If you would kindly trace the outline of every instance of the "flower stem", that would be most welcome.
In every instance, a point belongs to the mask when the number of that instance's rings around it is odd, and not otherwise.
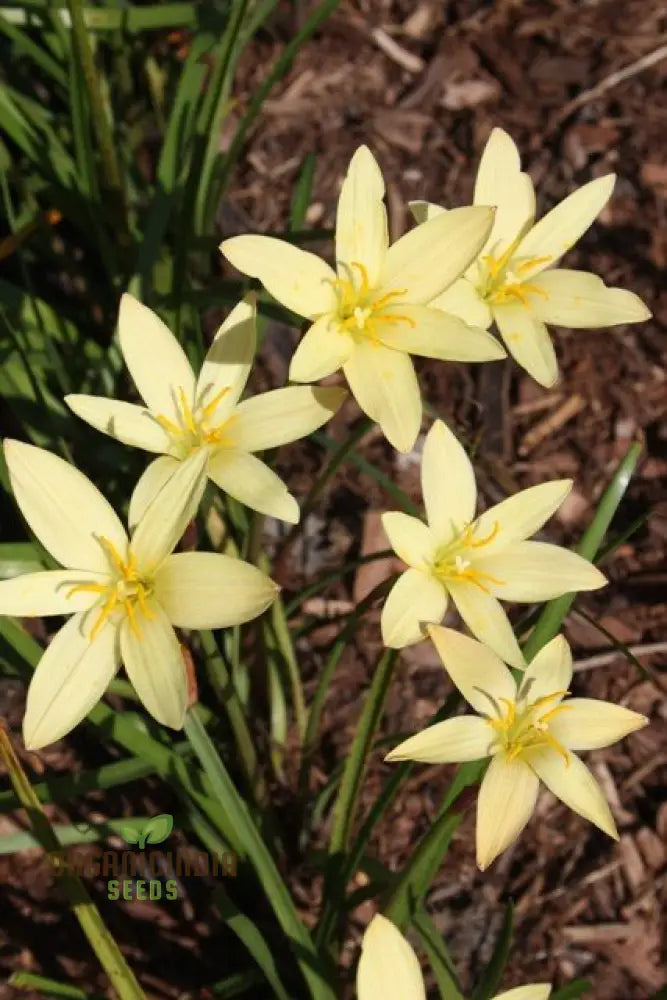
[[[0,725],[0,754],[5,764],[16,796],[27,813],[35,837],[50,855],[54,869],[59,875],[59,885],[91,946],[107,975],[120,1000],[147,1000],[144,993],[123,956],[116,942],[104,923],[100,913],[79,877],[62,871],[57,859],[61,857],[61,845],[18,759],[6,729]]]
[[[313,1000],[335,1000],[335,995],[322,966],[322,961],[315,948],[310,934],[298,915],[294,903],[271,854],[205,728],[196,714],[188,710],[185,721],[185,732],[211,784],[212,789],[252,864],[263,887],[267,899],[292,946]]]

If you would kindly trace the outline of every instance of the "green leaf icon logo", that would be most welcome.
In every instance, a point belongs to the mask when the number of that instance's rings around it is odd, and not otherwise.
[[[172,831],[173,827],[173,817],[169,814],[160,814],[147,822],[143,830],[141,847],[145,844],[158,844],[166,840]]]
[[[121,826],[121,834],[126,843],[131,844],[138,844],[140,839],[140,834],[134,827],[128,826]]]

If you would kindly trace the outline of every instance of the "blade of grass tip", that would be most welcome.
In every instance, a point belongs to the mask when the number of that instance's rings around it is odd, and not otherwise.
[[[103,185],[106,189],[117,214],[119,242],[124,243],[129,242],[129,228],[126,199],[122,176],[113,133],[99,77],[90,43],[81,0],[67,0],[67,6],[69,11],[75,51],[78,58],[85,83],[91,112],[92,122],[100,150],[103,176]]]
[[[42,996],[57,998],[64,1000],[107,1000],[98,994],[89,994],[73,985],[62,983],[41,975],[22,971],[13,973],[7,981],[8,986],[18,990],[37,990]]]
[[[386,594],[393,583],[393,578],[381,582],[364,598],[359,603],[334,642],[318,680],[317,686],[311,702],[303,745],[302,758],[299,781],[300,796],[303,798],[307,794],[311,762],[317,743],[317,738],[321,717],[331,681],[344,650],[358,627],[362,617],[375,603],[378,599]]]
[[[372,745],[384,711],[385,701],[398,659],[398,651],[392,649],[384,652],[376,666],[358,723],[353,741],[346,759],[340,788],[333,811],[332,829],[328,851],[332,862],[331,873],[338,872],[341,857],[347,850],[355,819],[357,802]]]
[[[279,1000],[291,1000],[290,995],[285,988],[278,973],[278,969],[271,949],[257,925],[245,914],[237,906],[223,887],[217,887],[213,893],[213,902],[222,919],[238,938],[253,958],[262,972],[275,997]]]
[[[200,634],[202,648],[207,665],[210,669],[214,682],[216,692],[227,714],[236,743],[243,771],[256,801],[262,801],[266,793],[266,789],[259,765],[252,738],[239,698],[231,679],[229,671],[212,632],[204,629]]]
[[[278,547],[274,560],[274,567],[282,564],[298,537],[309,515],[312,511],[330,479],[334,476],[338,469],[354,451],[361,440],[373,427],[373,422],[368,418],[363,417],[359,420],[349,436],[342,441],[335,443],[333,453],[320,474],[316,478],[307,495],[301,507],[301,512],[299,522],[293,525],[282,543]]]
[[[606,533],[627,489],[641,454],[641,444],[634,443],[619,464],[609,485],[601,497],[592,520],[575,551],[585,558],[593,561],[601,545]],[[556,636],[577,595],[573,593],[564,595],[545,604],[533,631],[522,649],[526,658],[529,663],[543,646]]]
[[[61,874],[59,883],[82,930],[120,1000],[146,1000],[145,995],[112,936],[106,927],[96,906],[91,899],[81,879],[74,875]],[[0,725],[0,751],[16,794],[27,813],[34,834],[47,853],[58,852],[60,847],[51,825],[15,753],[6,729]]]
[[[592,988],[592,984],[589,980],[581,979],[577,979],[561,988],[551,995],[551,1000],[576,1000],[590,992]],[[667,1000],[667,986],[652,996],[649,1000]]]
[[[314,1000],[335,1000],[335,993],[325,974],[320,956],[316,952],[309,932],[298,916],[294,903],[270,853],[249,813],[247,806],[237,791],[207,732],[193,713],[188,711],[185,722],[185,732],[209,779],[215,795],[234,828],[237,839],[242,842],[272,908],[296,955],[297,960]]]
[[[414,914],[412,923],[427,954],[431,968],[435,977],[442,1000],[465,1000],[461,990],[451,957],[442,936],[438,931],[432,919],[422,906]]]
[[[443,860],[453,836],[463,817],[463,812],[450,812],[451,808],[465,789],[479,781],[487,761],[475,761],[460,766],[447,792],[435,821],[415,849],[402,871],[398,874],[395,885],[383,909],[384,914],[402,929],[406,927],[416,909],[422,902]]]
[[[302,46],[316,31],[338,5],[339,0],[325,0],[313,10],[300,29],[288,43],[276,60],[264,81],[253,96],[233,138],[226,156],[223,161],[218,161],[218,167],[211,179],[210,189],[209,206],[219,205],[239,156],[247,135],[259,114],[266,98],[272,89],[287,73],[293,60]]]
[[[349,560],[340,568],[322,576],[316,581],[297,593],[285,606],[285,613],[288,619],[298,610],[305,601],[327,589],[329,585],[336,582],[368,563],[395,557],[395,553],[390,548],[365,555],[353,560]]]
[[[618,639],[607,629],[603,625],[587,614],[581,609],[577,609],[573,617],[579,617],[591,625],[607,639],[612,647],[627,659],[629,663],[635,667],[644,678],[651,681],[662,691],[666,691],[663,680],[656,672],[646,665],[642,664],[629,647],[624,643]]]
[[[421,517],[423,513],[418,506],[410,499],[406,493],[394,484],[390,477],[385,474],[372,463],[356,452],[351,452],[346,460],[359,469],[359,471],[367,475],[385,490],[399,505],[404,511],[414,516]],[[311,437],[317,443],[322,445],[329,450],[335,450],[339,444],[322,431],[314,433]]]
[[[492,955],[479,983],[473,993],[472,1000],[490,1000],[495,995],[508,958],[513,936],[513,904],[511,900],[506,905],[503,924],[495,944]]]
[[[284,663],[278,649],[275,637],[266,620],[262,624],[262,636],[264,648],[264,660],[266,667],[267,691],[269,706],[270,749],[269,756],[274,773],[279,780],[284,781],[284,773],[283,762],[289,726],[287,703],[288,680],[284,675]]]
[[[299,231],[305,224],[307,210],[310,204],[316,163],[314,154],[310,151],[304,159],[298,179],[294,188],[290,210],[288,232]]]
[[[251,969],[244,972],[235,973],[217,982],[206,987],[202,992],[203,996],[207,993],[223,1000],[230,1000],[247,992],[254,987],[264,982],[264,977],[258,969]]]
[[[307,711],[300,670],[290,632],[282,599],[279,594],[271,606],[270,617],[271,626],[278,649],[286,665],[292,698],[292,702],[298,734],[302,743],[305,736],[307,724]],[[259,567],[268,573],[270,569],[267,557],[263,554],[259,561]]]

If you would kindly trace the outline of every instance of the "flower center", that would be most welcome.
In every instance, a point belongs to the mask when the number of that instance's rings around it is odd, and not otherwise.
[[[177,414],[174,420],[162,414],[155,415],[155,419],[170,437],[172,453],[180,459],[184,459],[201,447],[214,445],[231,447],[233,442],[228,430],[236,419],[234,414],[221,423],[215,423],[215,411],[220,401],[229,391],[229,387],[222,388],[207,404],[203,403],[211,387],[206,388],[192,407],[183,388],[179,387],[177,391]]]
[[[499,524],[496,520],[490,533],[483,538],[476,538],[477,522],[470,523],[450,542],[438,551],[432,565],[433,574],[444,583],[454,580],[464,580],[470,582],[488,594],[488,583],[501,585],[504,581],[474,567],[474,560],[476,552],[488,545],[496,538],[500,530]]]
[[[149,620],[154,619],[155,615],[149,606],[148,601],[154,590],[153,580],[139,572],[136,562],[136,557],[131,554],[125,560],[110,540],[100,535],[99,539],[109,563],[110,575],[108,582],[103,584],[88,583],[75,585],[68,592],[68,597],[80,592],[98,593],[97,614],[89,634],[90,642],[94,639],[106,621],[119,611],[123,611],[129,622],[130,629],[137,638],[141,639],[141,631],[137,620],[140,615]]]
[[[415,322],[410,317],[391,311],[391,302],[406,294],[407,289],[397,289],[376,297],[378,291],[370,287],[367,269],[363,264],[353,261],[349,266],[344,265],[348,277],[330,280],[337,298],[337,311],[336,316],[340,327],[354,335],[367,337],[374,343],[378,342],[377,328],[379,324],[393,325],[404,323],[414,328]]]
[[[535,269],[551,262],[552,256],[514,257],[514,253],[523,237],[522,232],[501,254],[490,253],[482,256],[477,264],[478,274],[477,290],[487,303],[497,305],[517,302],[525,306],[529,304],[529,295],[535,295],[548,299],[548,293],[528,280]]]
[[[527,751],[543,746],[550,746],[563,756],[567,767],[569,763],[569,755],[566,749],[549,730],[549,724],[557,715],[569,710],[569,706],[559,704],[554,707],[549,707],[553,702],[558,701],[570,692],[561,690],[542,697],[531,703],[527,703],[519,694],[518,702],[500,698],[501,706],[492,699],[497,716],[486,720],[493,729],[507,760],[511,761]]]

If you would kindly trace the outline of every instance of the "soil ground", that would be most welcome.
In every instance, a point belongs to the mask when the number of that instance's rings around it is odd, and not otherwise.
[[[537,186],[541,212],[591,178],[614,170],[619,176],[612,202],[566,261],[640,294],[654,313],[652,321],[632,328],[555,333],[563,377],[551,391],[542,390],[510,362],[474,368],[426,361],[419,365],[424,396],[477,450],[484,503],[548,478],[573,477],[576,488],[544,536],[571,545],[579,538],[616,463],[635,439],[644,443],[644,457],[611,533],[619,536],[643,515],[641,526],[602,564],[611,585],[601,593],[581,597],[565,628],[578,664],[575,692],[616,701],[652,716],[655,724],[609,750],[590,754],[590,761],[611,802],[622,839],[617,845],[543,793],[537,815],[514,847],[482,877],[474,868],[474,808],[470,808],[429,896],[429,908],[470,989],[488,958],[509,897],[515,901],[516,938],[503,986],[541,980],[591,979],[590,1000],[647,1000],[664,984],[659,916],[664,905],[667,809],[661,797],[667,754],[660,727],[665,712],[659,684],[614,651],[608,634],[634,649],[641,663],[657,672],[667,661],[667,568],[667,394],[664,365],[667,294],[660,282],[667,259],[665,236],[667,59],[647,66],[639,62],[666,44],[665,8],[649,0],[559,0],[555,2],[343,2],[318,36],[301,52],[284,82],[267,103],[221,214],[221,230],[279,231],[286,223],[291,193],[306,153],[318,157],[308,225],[331,226],[338,188],[352,152],[362,141],[373,147],[386,177],[391,230],[395,237],[408,226],[407,200],[424,198],[453,206],[469,203],[478,156],[493,125],[510,131]],[[154,997],[209,996],[200,987],[221,977],[220,948],[237,948],[215,922],[206,892],[190,890],[177,908],[147,904],[105,905],[104,913]],[[35,853],[0,859],[0,916],[9,933],[0,954],[3,969],[34,969],[100,991],[102,981],[52,897],[44,863]],[[378,521],[388,499],[373,481],[348,464],[305,524],[304,540],[281,570],[284,587],[296,590],[348,557],[386,547]],[[362,697],[380,651],[378,609],[342,659],[325,712],[323,744],[315,767],[314,795],[350,745]],[[391,871],[399,867],[434,817],[452,769],[422,766],[412,777],[373,841],[373,852]],[[426,644],[405,651],[390,697],[383,735],[412,732],[429,718],[449,690],[446,676]],[[298,648],[308,691],[312,692],[327,647],[339,626],[330,616],[347,609],[395,567],[374,563],[308,606],[308,620],[318,625]],[[287,6],[243,60],[236,95],[242,107],[304,15]],[[168,811],[173,805],[147,780],[101,797],[85,797],[78,819]],[[370,433],[362,450],[419,502],[419,452],[399,459],[377,434]],[[296,495],[304,496],[323,459],[316,447],[299,445],[281,453],[280,466]],[[42,765],[59,772],[100,762],[100,748],[81,733],[42,755]],[[285,330],[270,326],[256,385],[281,385],[293,344]],[[320,887],[307,868],[290,868],[291,880],[305,920],[314,920]],[[377,754],[365,785],[363,813],[390,771]],[[351,964],[373,904],[357,909],[345,955]],[[21,685],[3,683],[2,712],[21,720]],[[342,440],[358,414],[350,402],[330,428]],[[273,791],[286,810],[295,797],[290,759],[284,784]],[[327,827],[315,830],[315,846],[326,844]],[[1,817],[3,833],[15,821]],[[613,75],[632,66],[625,80]]]

